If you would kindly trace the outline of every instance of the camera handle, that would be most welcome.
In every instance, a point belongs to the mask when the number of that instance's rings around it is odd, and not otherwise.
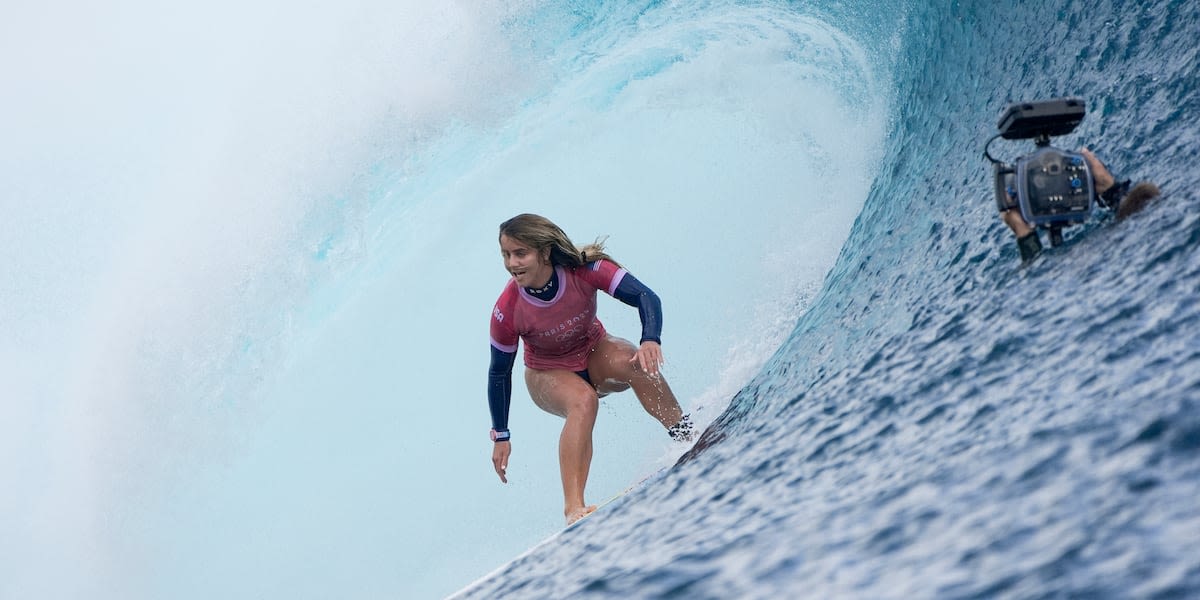
[[[1018,208],[1019,204],[1016,199],[1016,172],[1014,166],[1004,162],[992,156],[989,149],[992,142],[1000,138],[1002,134],[996,134],[986,142],[983,152],[984,157],[992,163],[994,178],[994,195],[998,212],[1003,212]]]
[[[998,211],[1002,212],[1013,209],[1018,208],[1018,203],[1015,197],[1016,190],[1015,183],[1015,170],[1012,165],[997,161],[993,162],[995,199]]]
[[[1059,223],[1054,223],[1046,226],[1050,233],[1050,242],[1052,247],[1060,246],[1064,241],[1062,232],[1063,224]]]

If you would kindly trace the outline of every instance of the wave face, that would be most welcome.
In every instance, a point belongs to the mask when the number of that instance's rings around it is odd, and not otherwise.
[[[894,119],[871,193],[822,291],[772,358],[703,435],[697,449],[668,473],[464,591],[462,597],[944,597],[1194,597],[1200,594],[1200,560],[1193,551],[1200,522],[1200,290],[1200,212],[1195,169],[1185,168],[1196,156],[1200,90],[1196,67],[1200,20],[1195,3],[1161,1],[1149,3],[914,3],[887,26],[903,32],[893,72]],[[1062,148],[1090,144],[1120,175],[1157,182],[1166,192],[1156,206],[1124,222],[1100,221],[1067,233],[1067,241],[1024,268],[990,201],[990,167],[979,155],[1002,107],[1013,101],[1067,95],[1087,98],[1090,114],[1075,134],[1055,140]],[[1029,149],[1008,141],[1011,157]],[[828,15],[839,27],[855,17]],[[871,23],[853,33],[870,35]]]

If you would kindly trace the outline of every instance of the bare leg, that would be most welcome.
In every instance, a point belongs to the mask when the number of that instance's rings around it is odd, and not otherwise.
[[[561,369],[549,370],[526,369],[526,381],[531,397],[538,406],[549,413],[563,417],[565,421],[559,444],[559,458],[564,497],[564,514],[569,524],[595,510],[595,506],[585,505],[584,494],[592,457],[592,434],[598,410],[598,397],[596,391],[575,373]]]
[[[632,387],[643,408],[667,429],[679,422],[684,415],[677,400],[663,375],[650,376],[631,360],[636,353],[636,349],[630,342],[610,335],[598,343],[589,360],[589,373],[600,392],[618,392]]]

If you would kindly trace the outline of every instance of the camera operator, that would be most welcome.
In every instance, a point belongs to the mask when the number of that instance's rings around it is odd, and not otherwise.
[[[1027,261],[1038,255],[1042,249],[1039,229],[1048,230],[1052,247],[1063,243],[1062,229],[1084,223],[1090,219],[1096,204],[1116,213],[1119,220],[1139,210],[1160,191],[1153,184],[1143,183],[1130,190],[1128,180],[1118,182],[1105,165],[1085,148],[1076,153],[1051,146],[1051,138],[1073,132],[1086,116],[1086,104],[1081,98],[1065,97],[1008,104],[997,123],[998,133],[990,138],[984,147],[983,156],[992,163],[994,178],[994,198],[1002,220],[1014,231],[1022,259]],[[1008,140],[1034,140],[1035,150],[1017,157],[1013,162],[997,159],[988,149],[994,141],[1001,138]]]
[[[1126,179],[1118,182],[1105,165],[1088,148],[1080,148],[1080,152],[1088,164],[1094,181],[1094,190],[1100,204],[1115,211],[1117,220],[1121,220],[1141,210],[1152,199],[1158,196],[1161,191],[1151,182],[1142,182],[1130,189],[1130,180]],[[1026,221],[1017,207],[999,212],[1001,219],[1014,232],[1022,261],[1028,261],[1040,254],[1043,247],[1036,227]]]

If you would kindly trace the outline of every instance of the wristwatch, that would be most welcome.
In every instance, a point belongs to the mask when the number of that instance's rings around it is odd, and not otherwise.
[[[498,431],[493,428],[490,432],[490,439],[494,442],[510,441],[510,432],[507,430]]]

